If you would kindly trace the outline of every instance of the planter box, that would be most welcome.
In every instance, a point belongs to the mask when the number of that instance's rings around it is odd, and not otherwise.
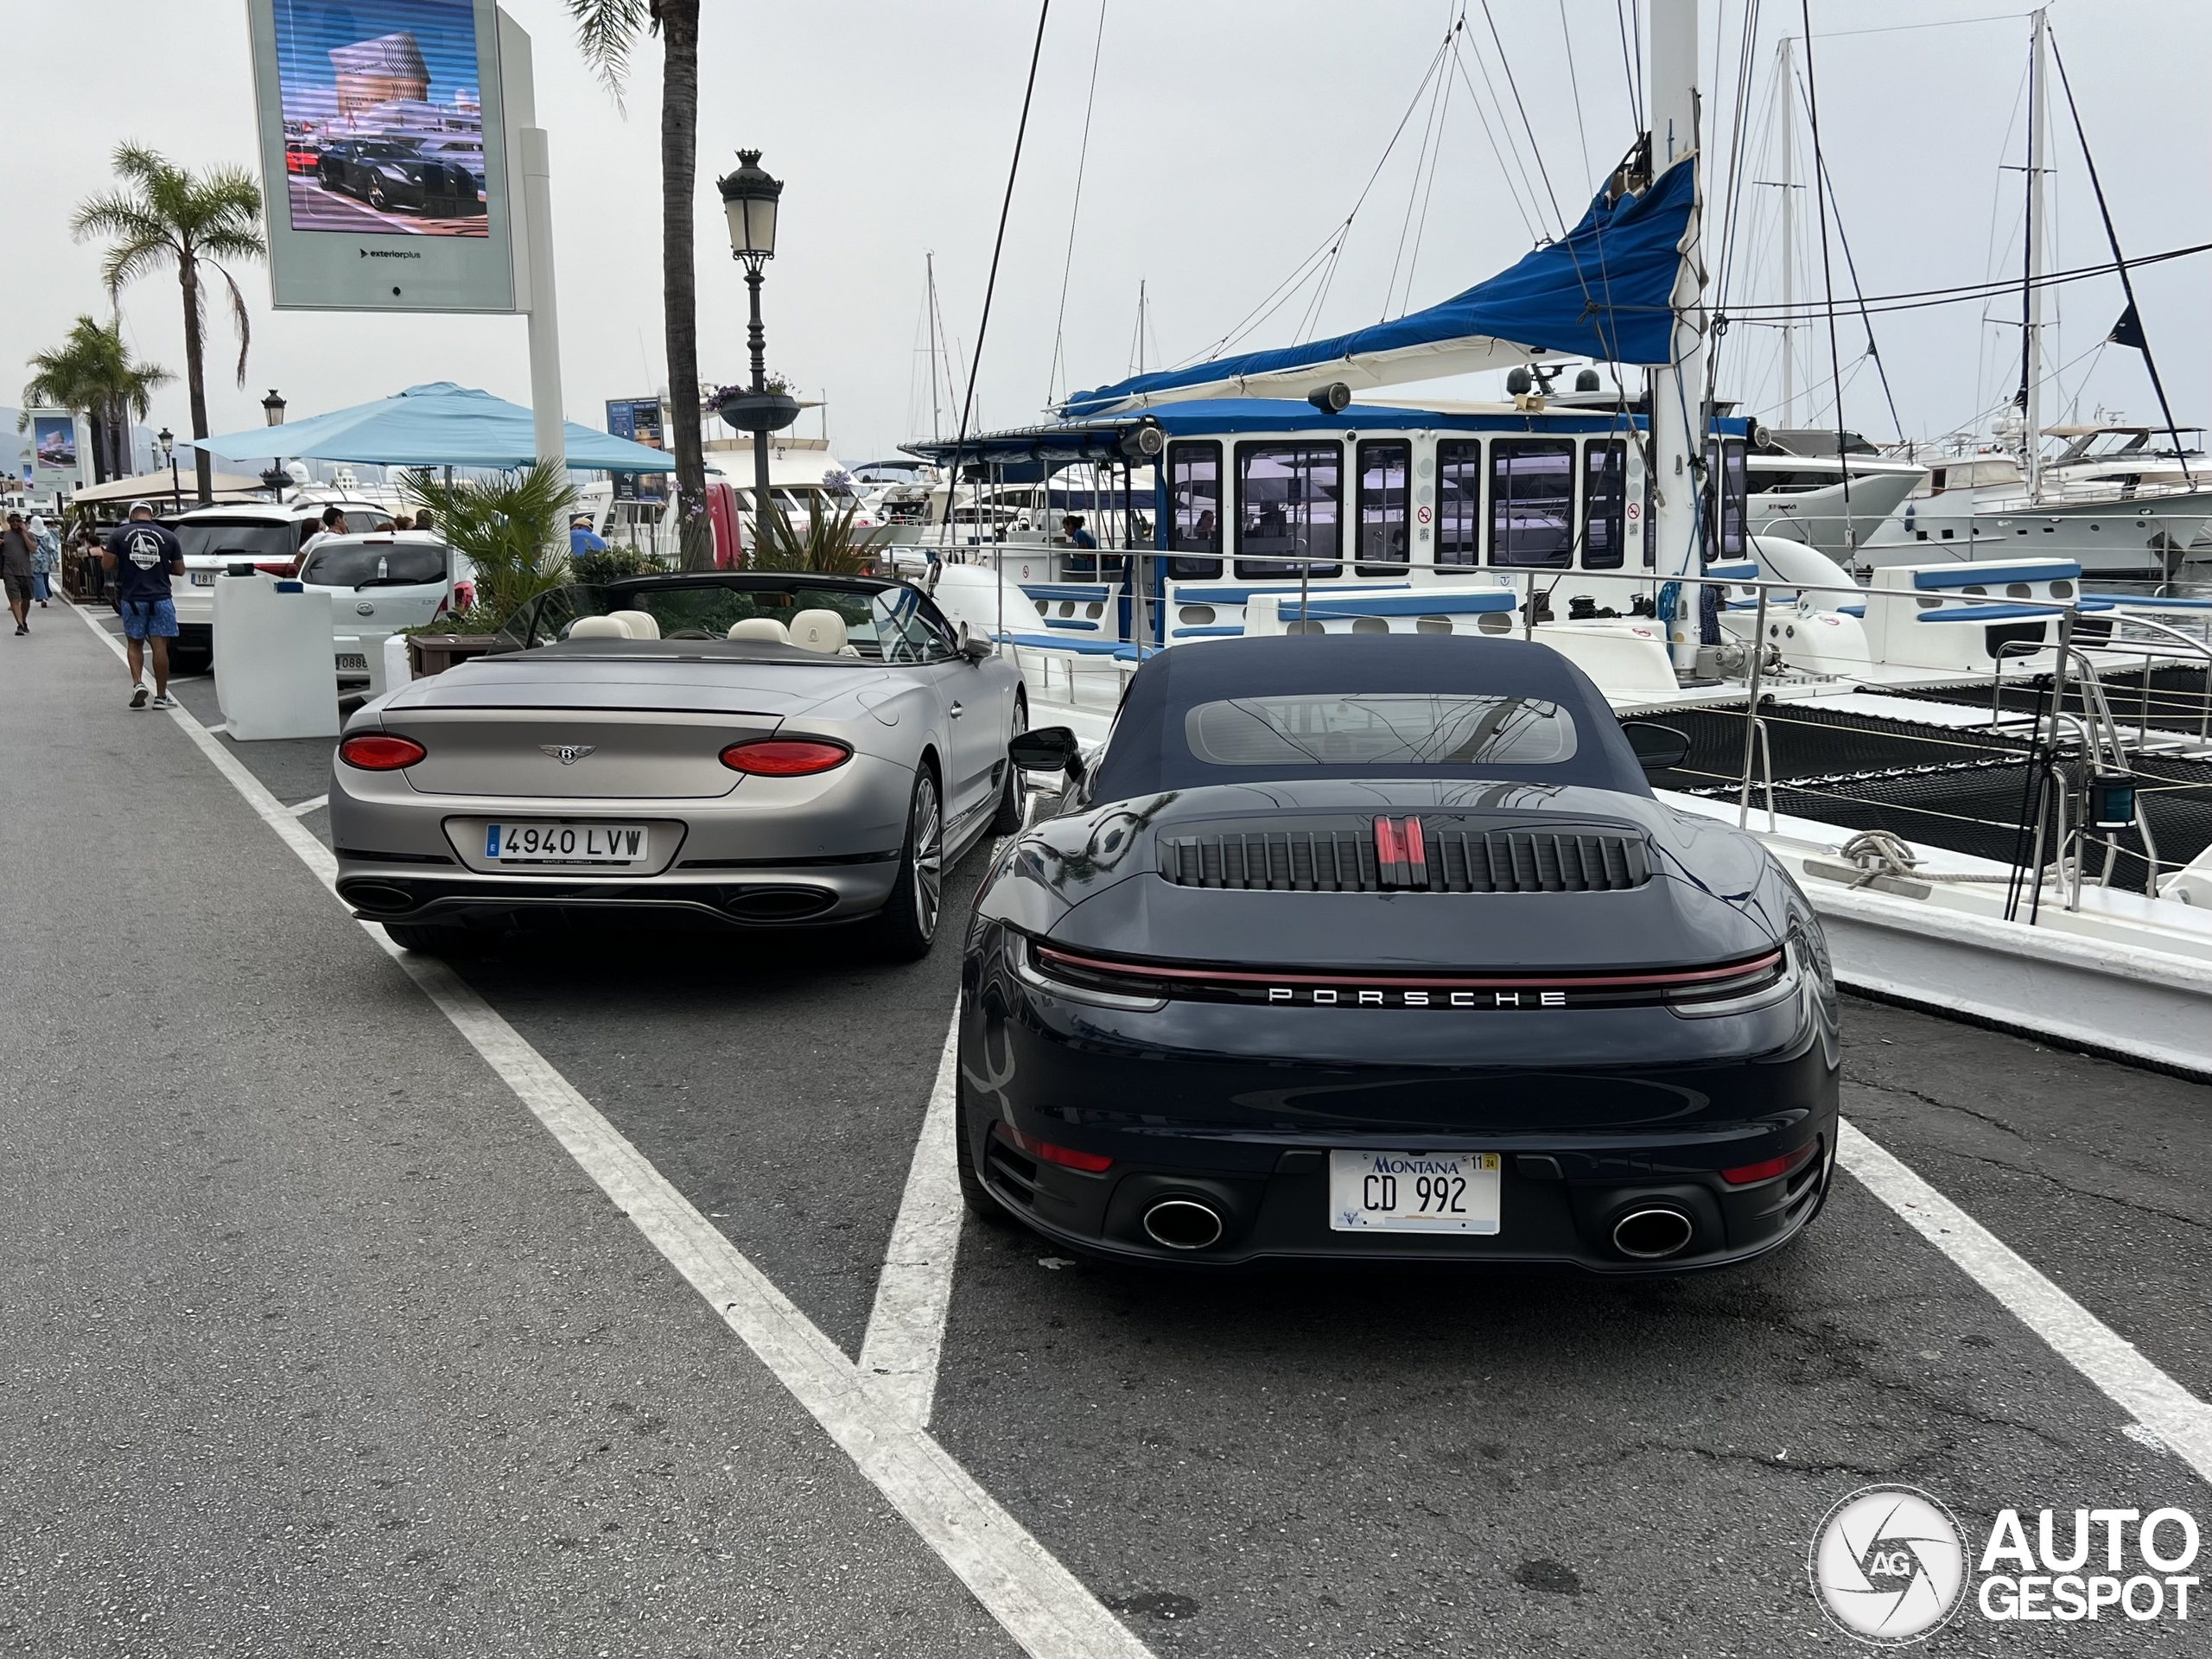
[[[490,653],[499,636],[490,634],[414,634],[407,636],[410,666],[414,678],[440,674],[461,661]]]

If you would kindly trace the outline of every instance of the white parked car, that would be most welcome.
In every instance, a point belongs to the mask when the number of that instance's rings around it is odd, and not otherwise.
[[[385,640],[404,629],[429,624],[457,607],[455,583],[469,575],[464,560],[429,531],[386,532],[330,537],[320,542],[306,553],[297,577],[306,588],[330,594],[336,677],[341,688],[365,687],[376,693],[383,690],[381,667]]]
[[[212,663],[213,596],[216,579],[233,565],[244,563],[280,578],[295,575],[304,543],[320,531],[321,513],[334,504],[345,514],[348,534],[391,530],[394,514],[386,508],[359,501],[302,500],[214,506],[190,511],[166,522],[178,537],[184,557],[185,575],[172,578],[171,589],[180,631],[172,652],[200,665]]]

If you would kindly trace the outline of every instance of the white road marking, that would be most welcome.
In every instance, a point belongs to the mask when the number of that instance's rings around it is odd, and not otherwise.
[[[286,809],[296,817],[303,817],[313,811],[327,805],[328,798],[325,793],[293,804]]]
[[[863,1373],[515,1030],[442,962],[399,950],[378,926],[362,923],[365,932],[387,951],[585,1172],[757,1356],[1012,1637],[1035,1659],[1154,1659],[1148,1649],[905,1411],[863,1382]],[[254,810],[334,894],[335,856],[181,705],[170,715]],[[121,657],[123,647],[87,614],[86,624]]]
[[[956,1166],[954,1115],[959,1014],[957,1003],[880,1275],[858,1369],[881,1397],[919,1427],[930,1421],[964,1211]]]
[[[2207,1481],[2212,1481],[2212,1408],[2190,1393],[1954,1203],[1850,1122],[1840,1123],[1838,1160],[1850,1173],[2045,1343]]]

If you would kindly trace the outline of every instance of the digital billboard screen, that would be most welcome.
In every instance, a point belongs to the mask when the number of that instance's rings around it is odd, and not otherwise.
[[[50,474],[66,474],[73,479],[78,469],[78,450],[75,417],[70,414],[33,416],[32,423],[36,465],[41,473]]]
[[[286,190],[291,229],[302,232],[484,237],[488,234],[484,105],[473,0],[274,0],[275,47],[284,140]]]

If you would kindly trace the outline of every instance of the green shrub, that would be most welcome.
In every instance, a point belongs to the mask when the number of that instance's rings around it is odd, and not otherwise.
[[[601,551],[572,556],[569,562],[572,580],[582,585],[600,585],[629,577],[664,574],[667,567],[648,552],[632,547],[613,546]]]
[[[448,623],[448,630],[492,632],[533,597],[569,580],[567,518],[578,497],[563,469],[533,466],[487,480],[447,482],[430,468],[410,468],[402,476],[402,491],[415,505],[430,510],[445,540],[474,565],[477,605],[469,616],[490,619],[490,626],[460,629],[458,617]]]

